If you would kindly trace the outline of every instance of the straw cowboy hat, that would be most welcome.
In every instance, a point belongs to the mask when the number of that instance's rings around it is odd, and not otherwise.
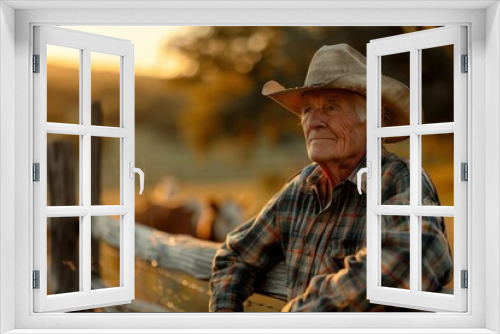
[[[347,44],[339,44],[328,46],[324,46],[317,51],[311,61],[303,87],[285,89],[281,84],[274,81],[269,81],[263,86],[262,94],[269,97],[291,111],[300,116],[304,93],[309,91],[328,88],[333,89],[342,89],[357,93],[366,97],[366,58],[356,50]],[[383,126],[409,125],[409,108],[410,92],[408,87],[395,79],[385,76],[381,76],[382,104],[384,109]],[[384,143],[397,142],[409,137],[392,137],[385,139]]]

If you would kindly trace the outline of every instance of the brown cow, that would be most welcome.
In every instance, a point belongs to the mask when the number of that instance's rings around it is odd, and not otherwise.
[[[155,189],[154,203],[151,203],[144,212],[136,213],[136,221],[165,232],[176,234],[187,234],[205,240],[220,241],[224,241],[227,233],[243,222],[241,207],[236,202],[229,199],[223,201],[219,201],[214,198],[209,198],[205,200],[197,199],[183,199],[178,196],[179,183],[175,178],[168,177],[160,180]]]

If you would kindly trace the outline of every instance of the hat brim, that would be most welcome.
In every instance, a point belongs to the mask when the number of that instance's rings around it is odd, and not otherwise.
[[[287,89],[275,81],[270,81],[265,84],[262,90],[262,94],[272,99],[290,111],[300,116],[303,103],[303,93],[310,91],[324,89],[339,89],[351,91],[357,93],[366,97],[366,74],[348,74],[339,77],[332,81],[321,85],[307,86]],[[381,76],[382,104],[385,111],[382,122],[382,127],[409,125],[409,96],[410,92],[408,87],[396,80],[386,76]],[[406,139],[409,137],[391,137],[385,139],[385,143],[398,142]]]

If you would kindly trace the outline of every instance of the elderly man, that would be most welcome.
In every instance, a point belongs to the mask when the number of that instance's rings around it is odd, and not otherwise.
[[[309,157],[312,162],[290,181],[273,197],[256,217],[229,234],[223,247],[216,253],[210,285],[212,293],[209,306],[211,311],[242,311],[244,302],[253,292],[260,275],[279,261],[285,261],[287,274],[285,278],[288,302],[282,311],[385,311],[394,309],[370,303],[366,298],[366,194],[359,195],[356,186],[356,173],[365,166],[366,144],[366,58],[346,44],[322,47],[311,60],[304,87],[287,90],[273,80],[264,86],[262,93],[300,116]],[[409,289],[409,218],[400,216],[383,216],[382,221],[382,286]],[[422,290],[427,291],[440,291],[451,278],[452,260],[442,218],[425,217],[422,221]],[[409,205],[409,162],[383,148],[382,163],[382,203],[390,205]],[[384,75],[382,83],[383,122],[384,126],[408,124],[409,114],[409,88],[397,81]],[[440,205],[436,191],[427,175],[423,173],[422,197],[427,205]],[[386,138],[385,143],[399,141],[405,138]]]

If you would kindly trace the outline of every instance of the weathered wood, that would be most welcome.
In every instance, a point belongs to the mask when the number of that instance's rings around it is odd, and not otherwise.
[[[91,205],[97,205],[101,204],[100,202],[101,186],[102,144],[102,137],[93,136],[91,139]],[[101,103],[98,101],[96,101],[91,104],[91,125],[102,125],[102,114]]]
[[[79,290],[79,254],[78,250],[79,232],[79,217],[61,217],[63,218],[48,219],[48,223],[50,246],[50,268],[48,277],[51,293],[57,293],[74,292]],[[47,146],[47,165],[48,189],[50,201],[50,205],[55,206],[77,205],[76,197],[75,182],[76,168],[75,164],[73,142],[60,140],[53,142],[49,142]]]
[[[102,137],[93,136],[91,139],[91,205],[100,205],[101,185],[102,148]],[[98,276],[100,265],[99,266],[100,253],[99,240],[93,236],[91,239],[91,250],[92,272]],[[91,125],[102,125],[102,113],[101,104],[98,100],[91,103]]]
[[[141,224],[136,223],[135,234],[135,255],[147,261],[154,261],[158,267],[176,270],[184,272],[198,279],[207,280],[210,278],[212,261],[216,251],[221,245],[221,243],[200,240],[190,236],[169,234]],[[286,269],[283,263],[278,263],[275,267],[269,270],[262,279],[255,292],[281,299],[286,299],[285,282]],[[92,231],[94,235],[100,237],[113,246],[118,247],[120,239],[119,228],[119,222],[107,217],[94,217],[100,221]]]
[[[91,311],[96,312],[104,312],[111,313],[128,312],[163,313],[168,313],[173,311],[163,306],[150,302],[138,299],[133,299],[131,303],[94,309]],[[91,285],[93,289],[102,289],[109,287],[103,282],[99,276],[93,275],[91,276],[92,283]],[[85,310],[83,311],[77,311],[80,312],[89,312],[89,310]]]

